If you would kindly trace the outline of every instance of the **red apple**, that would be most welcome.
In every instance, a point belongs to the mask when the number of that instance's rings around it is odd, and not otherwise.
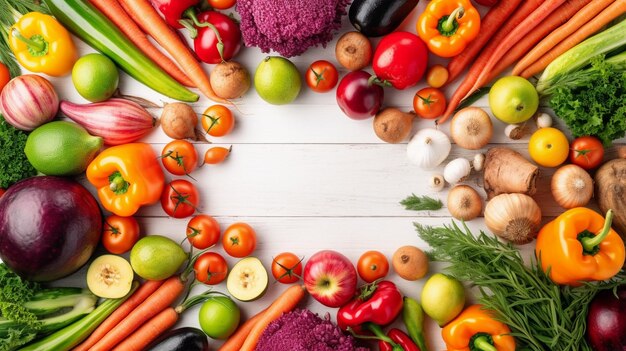
[[[357,275],[356,270],[350,260],[343,255],[335,251],[329,250],[325,250],[317,253],[310,257],[304,269],[304,282],[307,290],[315,299],[324,305],[330,307],[339,307],[347,303],[355,294],[357,287]]]

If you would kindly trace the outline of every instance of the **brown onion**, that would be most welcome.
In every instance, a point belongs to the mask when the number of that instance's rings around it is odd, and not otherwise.
[[[568,209],[585,206],[591,199],[593,195],[593,180],[587,171],[576,165],[571,164],[559,168],[555,173],[551,181],[551,191],[556,202],[563,208]]]

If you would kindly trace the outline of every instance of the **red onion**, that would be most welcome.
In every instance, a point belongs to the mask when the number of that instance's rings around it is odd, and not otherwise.
[[[59,101],[58,96],[50,82],[41,76],[29,74],[20,76],[13,79],[5,86],[0,95],[0,112],[8,123],[21,130],[30,131],[43,124],[50,121],[56,116],[59,106]]]
[[[118,98],[112,98],[106,101],[82,105],[76,104],[66,101],[61,102],[60,107],[62,112],[71,119],[82,126],[93,135],[102,137],[106,145],[118,145],[132,142],[138,140],[149,132],[154,126],[156,121],[150,114],[150,113],[138,104],[129,100]]]

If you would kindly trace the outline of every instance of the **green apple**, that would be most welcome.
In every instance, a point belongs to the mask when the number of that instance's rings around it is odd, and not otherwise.
[[[539,103],[539,99],[538,94],[534,86],[527,80],[518,76],[508,76],[499,79],[491,88],[489,94],[489,105],[495,117],[504,122],[510,124],[516,124],[524,122],[531,118],[537,111]]]
[[[465,304],[465,291],[463,285],[456,279],[447,275],[437,273],[430,277],[424,286],[421,296],[421,300],[423,309],[426,314],[438,323],[439,326],[443,327],[457,316],[462,311]]]
[[[256,91],[262,99],[272,104],[278,105],[287,104],[293,101],[299,94],[301,87],[301,81],[300,74],[296,67],[292,62],[285,58],[276,56],[268,56],[259,65],[256,70],[254,78],[254,83]]]
[[[199,323],[202,330],[211,338],[223,340],[227,339],[238,327],[240,320],[240,310],[233,300],[226,296],[211,296],[201,307],[199,313]]]

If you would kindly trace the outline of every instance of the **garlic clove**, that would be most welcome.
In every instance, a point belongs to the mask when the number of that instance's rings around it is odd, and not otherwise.
[[[482,171],[485,161],[485,155],[483,154],[476,154],[472,162],[472,166],[475,171]]]
[[[546,113],[539,113],[535,118],[535,123],[536,121],[537,128],[547,128],[552,126],[553,122],[553,120],[551,116]]]
[[[455,184],[460,182],[464,180],[470,175],[471,171],[471,166],[470,161],[464,158],[458,158],[451,161],[445,166],[444,171],[444,180],[451,184]]]
[[[429,181],[429,185],[431,189],[437,192],[442,191],[445,186],[445,180],[442,174],[436,174],[431,177]]]

